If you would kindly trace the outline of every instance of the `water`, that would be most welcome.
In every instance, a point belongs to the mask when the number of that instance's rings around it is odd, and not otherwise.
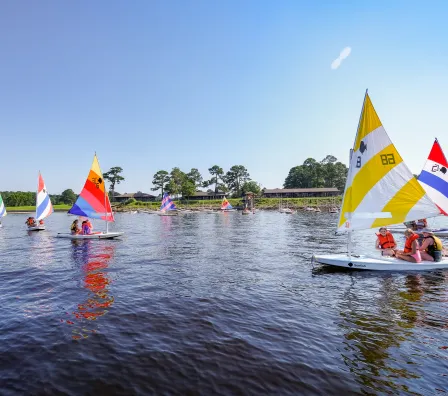
[[[11,214],[3,220],[4,229],[0,229],[0,394],[183,394],[273,394],[398,394],[429,395],[446,392],[448,387],[448,272],[407,273],[348,272],[325,269],[313,270],[310,258],[313,252],[346,252],[345,237],[333,235],[337,215],[310,213],[287,215],[271,212],[261,212],[244,217],[239,213],[213,214],[190,214],[179,217],[162,217],[145,214],[120,214],[113,228],[127,233],[121,241],[74,241],[54,238],[55,233],[67,231],[72,218],[57,212],[47,220],[47,231],[27,235],[24,224],[26,215]],[[355,235],[355,250],[372,250],[374,243],[372,230]]]

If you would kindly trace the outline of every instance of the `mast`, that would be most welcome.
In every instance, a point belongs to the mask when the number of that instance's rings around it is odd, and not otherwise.
[[[38,201],[39,184],[40,169],[38,172],[38,185],[36,191],[36,199],[35,206],[36,204],[35,211],[35,218],[37,222],[37,217]]]
[[[364,110],[366,100],[368,92],[368,89],[366,89],[362,107],[358,123],[357,131],[355,135],[355,140],[353,144],[353,148],[350,150],[349,161],[349,174],[352,167],[351,161],[353,155],[354,149],[358,135],[361,121]],[[352,250],[352,232],[350,227],[349,226],[348,233],[347,244],[348,254],[349,258],[351,258]],[[350,226],[351,224],[351,219],[352,215],[353,214],[349,213],[347,219]],[[345,195],[341,206],[341,216],[345,216],[342,212],[344,205]],[[345,192],[347,188],[347,184],[349,181],[349,175],[347,175],[346,185],[344,190]]]
[[[108,233],[108,225],[107,214],[108,216],[107,209],[107,198],[106,187],[103,174],[101,168],[100,169],[101,175],[103,179],[104,193],[104,201],[105,215],[106,229],[106,233]],[[99,165],[99,161],[97,159],[98,163]],[[96,157],[96,153],[95,151],[95,155]]]

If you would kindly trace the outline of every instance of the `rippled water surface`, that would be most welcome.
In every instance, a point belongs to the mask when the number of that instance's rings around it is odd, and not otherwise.
[[[252,394],[399,394],[430,395],[448,391],[448,272],[404,273],[352,272],[312,268],[311,253],[346,252],[345,237],[333,235],[338,215],[310,213],[288,215],[272,212],[259,212],[248,217],[237,213],[215,214],[186,214],[175,218],[144,214],[120,214],[112,228],[126,232],[124,239],[113,241],[73,241],[55,238],[55,233],[67,230],[72,218],[57,212],[47,220],[47,231],[29,234],[25,230],[25,215],[11,214],[6,217],[0,230],[0,394]],[[372,251],[375,236],[371,230],[355,235],[356,250]]]

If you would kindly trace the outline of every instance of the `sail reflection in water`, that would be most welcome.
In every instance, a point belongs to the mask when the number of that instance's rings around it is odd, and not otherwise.
[[[78,303],[76,310],[72,312],[74,319],[66,321],[70,325],[78,325],[73,331],[73,339],[87,338],[89,334],[97,332],[97,328],[93,328],[92,323],[102,316],[105,315],[114,302],[114,298],[109,292],[109,286],[111,281],[107,271],[108,266],[114,255],[115,246],[113,244],[105,245],[96,241],[86,240],[73,240],[72,243],[74,261],[81,271],[82,277],[82,285],[88,292],[88,296],[86,300]]]

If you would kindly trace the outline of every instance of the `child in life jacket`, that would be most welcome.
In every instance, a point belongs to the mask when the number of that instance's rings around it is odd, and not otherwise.
[[[408,228],[404,233],[406,237],[405,245],[404,250],[396,251],[395,256],[399,259],[415,263],[421,263],[422,259],[419,248],[420,248],[418,241],[419,235],[412,230]]]
[[[380,250],[383,257],[384,256],[394,256],[397,245],[392,234],[385,227],[381,227],[378,233],[376,233],[377,237],[375,244],[375,249]]]
[[[78,225],[78,219],[77,219],[75,220],[74,220],[70,228],[71,234],[73,235],[80,234],[81,230]]]
[[[26,220],[25,224],[29,227],[35,227],[37,225],[35,220],[34,217],[30,217]]]
[[[84,235],[88,235],[92,233],[92,227],[93,229],[91,222],[88,220],[86,220],[82,222],[82,232]]]
[[[420,247],[421,255],[422,259],[426,261],[431,261],[438,262],[442,261],[442,257],[444,254],[444,250],[443,245],[440,239],[435,236],[433,232],[427,229],[423,229],[422,231],[424,238],[423,242]]]

